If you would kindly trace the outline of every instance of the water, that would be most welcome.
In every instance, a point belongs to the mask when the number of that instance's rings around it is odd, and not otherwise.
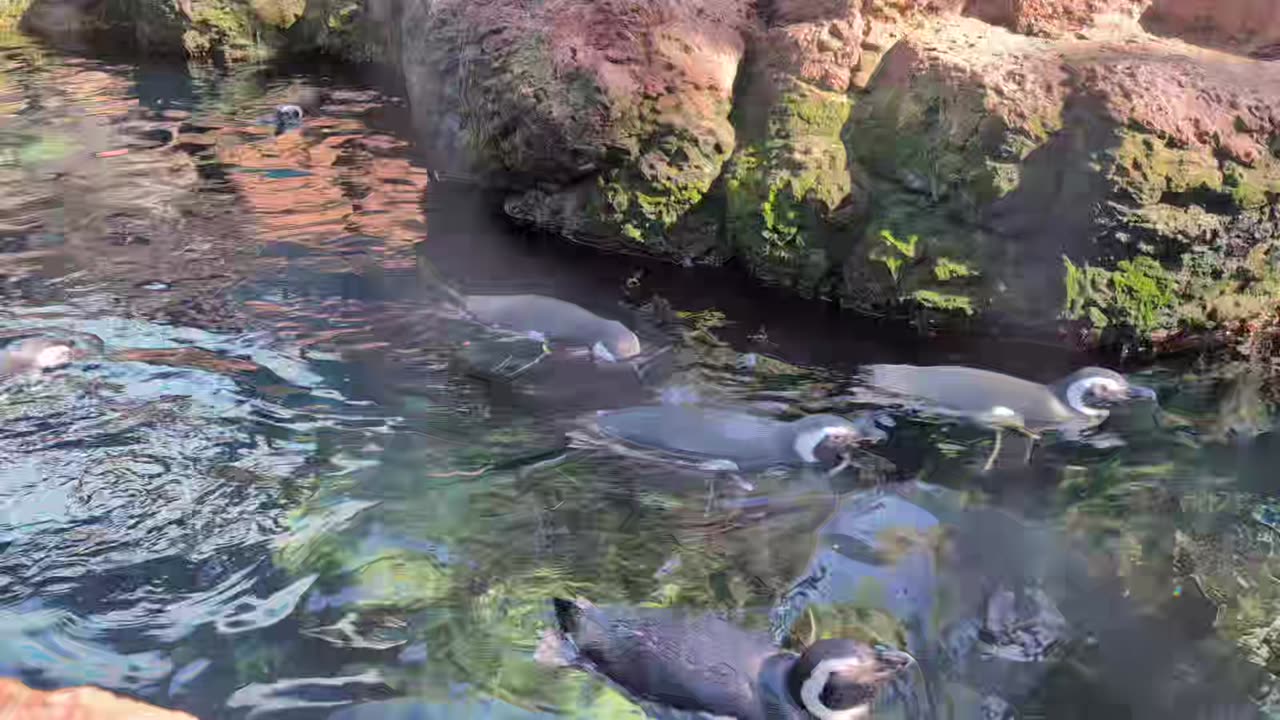
[[[0,671],[46,687],[91,682],[209,718],[638,717],[638,709],[598,678],[533,662],[552,596],[712,609],[788,640],[814,634],[853,634],[911,646],[932,670],[935,708],[971,718],[985,696],[996,695],[1028,717],[1251,717],[1271,706],[1271,676],[1260,668],[1280,669],[1280,585],[1275,550],[1280,514],[1274,494],[1273,388],[1249,367],[1187,362],[1142,370],[1166,409],[1122,412],[1086,442],[1047,443],[1024,465],[1018,449],[982,474],[992,433],[960,425],[901,418],[889,443],[834,481],[813,472],[770,474],[708,490],[708,474],[593,447],[567,447],[566,435],[588,438],[591,410],[677,397],[750,404],[764,412],[852,411],[849,371],[865,361],[949,362],[988,366],[1048,382],[1086,360],[1046,347],[968,337],[920,338],[761,289],[728,271],[669,267],[524,237],[498,219],[493,199],[473,188],[434,182],[394,91],[325,68],[140,66],[69,57],[10,36],[0,50],[0,331],[90,332],[106,342],[103,354],[58,372],[8,381],[0,390]],[[452,314],[441,279],[462,290],[552,293],[629,324],[658,352],[644,375],[543,362],[512,382],[483,370],[530,353]],[[914,566],[889,612],[805,587],[813,567],[855,568],[868,557],[828,544],[876,492],[895,493],[949,529],[954,543],[943,561]],[[1070,641],[1053,661],[1005,668],[961,658],[993,583],[1042,585],[1072,629]],[[307,106],[303,127],[278,134],[269,116],[284,101]],[[928,607],[929,622],[907,632],[898,616]]]

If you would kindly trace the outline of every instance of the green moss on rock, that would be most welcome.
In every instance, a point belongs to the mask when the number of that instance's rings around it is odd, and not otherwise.
[[[763,135],[744,145],[729,163],[724,174],[725,232],[730,249],[747,260],[760,276],[812,292],[839,259],[838,254],[828,252],[841,223],[833,216],[854,190],[841,133],[852,109],[852,100],[843,93],[827,92],[791,78],[769,78],[776,91],[766,117]]]
[[[895,179],[905,186],[938,200],[950,200],[971,212],[1012,192],[1021,182],[1020,162],[1063,126],[1061,116],[1032,117],[1019,126],[1013,127],[990,110],[983,88],[975,86],[958,87],[926,77],[916,80],[909,88],[889,87],[877,89],[860,103],[846,131],[846,140],[861,162],[884,177]]]
[[[1117,189],[1127,194],[1139,205],[1159,204],[1166,193],[1220,193],[1223,188],[1224,178],[1217,161],[1207,149],[1191,149],[1171,147],[1155,136],[1131,130],[1121,131],[1120,143],[1113,153],[1111,177]]]
[[[1065,316],[1070,319],[1088,321],[1099,330],[1111,325],[1130,327],[1145,336],[1158,329],[1170,329],[1178,325],[1178,282],[1175,275],[1153,258],[1146,256],[1140,256],[1119,261],[1111,271],[1086,264],[1080,267],[1064,256],[1066,296]]]
[[[16,30],[23,16],[32,3],[32,0],[0,0],[0,32],[12,32]]]
[[[636,161],[604,174],[599,180],[602,219],[617,226],[625,237],[637,243],[664,245],[671,230],[684,216],[701,202],[717,178],[732,146],[732,130],[725,119],[723,126],[698,128],[693,124],[661,123],[655,136],[639,144],[645,148]]]

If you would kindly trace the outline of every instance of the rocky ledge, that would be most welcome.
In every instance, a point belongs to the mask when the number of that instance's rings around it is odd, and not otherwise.
[[[1273,331],[1280,280],[1275,246],[1280,230],[1280,17],[1267,0],[389,0],[34,0],[23,21],[37,30],[129,17],[167,17],[164,33],[133,21],[134,37],[158,37],[190,54],[243,55],[248,34],[271,48],[327,49],[399,66],[421,125],[463,170],[507,191],[506,210],[513,218],[581,242],[695,263],[739,262],[762,279],[871,313],[945,324],[977,318],[1025,328],[1060,327],[1072,341],[1175,344],[1183,337],[1249,338]]]

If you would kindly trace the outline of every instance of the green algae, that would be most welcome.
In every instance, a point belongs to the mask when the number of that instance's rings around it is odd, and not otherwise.
[[[1111,325],[1127,326],[1147,336],[1154,330],[1177,326],[1178,282],[1176,276],[1152,257],[1142,256],[1119,261],[1112,271],[1086,264],[1078,266],[1064,255],[1066,299],[1063,315],[1068,319],[1089,321],[1096,329],[1101,330]]]
[[[718,176],[732,143],[725,140],[700,136],[685,126],[664,126],[659,129],[659,136],[641,144],[647,148],[635,161],[603,174],[597,182],[603,202],[599,209],[602,219],[617,226],[624,237],[641,244],[664,244],[668,233],[686,214],[700,203]]]
[[[861,163],[885,177],[895,178],[937,201],[951,201],[970,212],[1014,192],[1022,182],[1020,163],[1062,127],[1061,115],[1032,116],[1016,127],[990,112],[983,88],[955,88],[933,78],[920,78],[907,90],[892,87],[875,90],[860,104],[845,132],[846,141]]]
[[[23,16],[34,0],[0,0],[0,32],[6,33],[16,31]]]
[[[934,270],[934,274],[937,279],[944,282],[956,278],[967,278],[979,276],[980,272],[967,263],[956,261],[946,257],[938,257],[935,263]]]
[[[975,289],[970,281],[982,275],[970,262],[958,261],[937,251],[938,242],[926,241],[914,234],[901,238],[888,229],[881,229],[867,254],[868,260],[884,267],[890,278],[890,286],[885,288],[881,297],[886,310],[898,307],[914,308],[937,312],[945,315],[970,316],[977,314],[978,303],[972,294]]]
[[[977,312],[972,298],[963,295],[942,293],[934,290],[921,289],[912,292],[908,297],[925,308],[946,312],[957,312],[970,317]]]
[[[1153,205],[1161,202],[1166,193],[1192,193],[1196,192],[1217,193],[1222,191],[1224,179],[1217,160],[1206,150],[1171,147],[1158,137],[1131,130],[1121,131],[1119,146],[1112,152],[1112,166],[1111,177],[1118,191],[1128,194],[1139,205]]]
[[[812,288],[839,258],[830,257],[831,235],[840,231],[832,215],[854,190],[841,133],[853,105],[846,94],[824,91],[792,79],[769,78],[777,85],[774,100],[768,109],[762,136],[744,145],[727,164],[724,175],[725,234],[730,249],[748,260],[759,273],[788,284]]]

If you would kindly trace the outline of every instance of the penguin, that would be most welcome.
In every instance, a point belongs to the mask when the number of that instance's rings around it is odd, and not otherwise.
[[[842,466],[853,446],[882,442],[887,436],[869,416],[853,421],[836,415],[818,414],[787,422],[735,410],[691,405],[655,405],[597,412],[596,423],[602,433],[630,444],[684,458],[703,461],[730,461],[738,470],[751,472],[776,466],[819,464],[832,468]]]
[[[102,351],[102,341],[95,336],[85,333],[70,333],[63,337],[36,335],[36,329],[23,332],[23,336],[0,349],[0,377],[27,375],[62,368],[77,360]]]
[[[868,385],[891,394],[924,402],[935,412],[965,416],[994,424],[1002,418],[1019,421],[1027,430],[1035,431],[1071,425],[1091,427],[1108,418],[1110,405],[1137,399],[1157,400],[1156,393],[1151,389],[1130,384],[1124,376],[1105,368],[1085,367],[1048,386],[987,370],[957,366],[872,365],[864,368],[863,377]]]
[[[634,358],[642,353],[641,343],[636,334],[620,322],[603,318],[575,304],[554,298],[531,294],[509,295],[461,295],[465,311],[482,324],[529,335],[545,342],[575,347],[589,348],[593,357],[604,362],[617,362]]]
[[[1107,419],[1112,405],[1138,399],[1157,400],[1156,393],[1151,389],[1130,384],[1124,376],[1105,368],[1085,367],[1048,386],[992,371],[960,366],[871,365],[863,369],[862,379],[875,390],[925,405],[925,409],[933,413],[963,417],[995,429],[995,443],[983,469],[992,470],[1001,451],[1004,429],[1010,429],[1035,442],[1046,429],[1072,434],[1095,427]],[[1024,462],[1030,461],[1033,444],[1027,442]]]
[[[304,112],[300,106],[292,104],[284,104],[276,107],[274,113],[274,118],[278,135],[290,129],[296,128],[301,126],[304,118]]]
[[[614,611],[598,608],[588,602],[554,599],[555,627],[544,639],[544,644],[562,643],[569,653],[568,663],[602,674],[656,714],[700,713],[746,720],[858,720],[868,717],[879,691],[916,664],[908,653],[842,639],[818,640],[799,655],[781,650],[766,635],[749,632],[713,615],[657,608]]]

